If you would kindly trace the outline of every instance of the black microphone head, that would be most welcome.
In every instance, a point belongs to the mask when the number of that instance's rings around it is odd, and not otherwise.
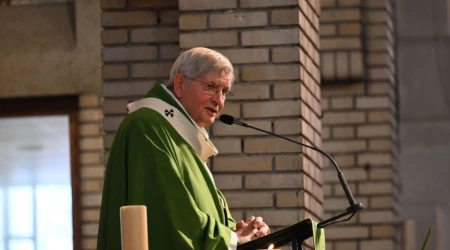
[[[226,124],[231,125],[234,123],[235,118],[232,116],[230,115],[224,114],[222,115],[221,115],[219,119],[220,119],[220,121]]]

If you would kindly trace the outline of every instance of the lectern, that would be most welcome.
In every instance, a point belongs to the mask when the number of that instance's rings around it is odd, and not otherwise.
[[[310,237],[313,236],[312,227],[312,223],[310,219],[306,219],[299,222],[267,235],[258,239],[250,241],[246,243],[242,244],[237,247],[238,250],[245,250],[266,249],[272,244],[276,246],[276,247],[284,245],[291,242],[293,250],[303,249],[303,242]]]

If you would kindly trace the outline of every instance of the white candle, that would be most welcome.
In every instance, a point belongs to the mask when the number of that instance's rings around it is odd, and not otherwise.
[[[140,205],[131,205],[129,206],[122,206],[120,209],[122,249],[123,250],[148,250],[148,245],[147,222],[147,211],[146,206]]]

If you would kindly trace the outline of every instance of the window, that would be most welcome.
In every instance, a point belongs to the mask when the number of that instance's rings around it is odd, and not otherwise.
[[[52,99],[47,99],[42,107],[38,106],[41,101],[23,99],[22,101],[8,101],[4,104],[0,99],[0,160],[0,214],[0,250],[66,250],[78,249],[79,240],[79,212],[78,189],[72,187],[77,187],[77,176],[74,170],[76,155],[76,130],[76,109],[72,111],[68,110],[64,111],[64,102]],[[33,114],[25,116],[25,110]],[[76,100],[72,105],[77,106]]]

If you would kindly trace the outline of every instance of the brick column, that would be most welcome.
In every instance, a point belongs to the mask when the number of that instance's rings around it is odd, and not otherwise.
[[[230,58],[236,69],[236,82],[233,88],[235,95],[227,100],[223,113],[228,113],[253,125],[316,146],[321,146],[321,124],[318,117],[321,113],[319,78],[318,29],[319,1],[266,1],[254,0],[204,1],[180,0],[180,46],[183,50],[198,46],[204,46],[216,49]],[[262,215],[274,229],[308,218],[322,218],[322,198],[321,157],[318,153],[250,129],[222,124],[218,121],[211,129],[213,140],[219,150],[219,156],[213,159],[212,167],[217,185],[223,190],[230,204],[234,218],[241,219],[254,214]]]
[[[322,136],[325,150],[331,153],[342,169],[358,201],[362,201],[366,208],[348,223],[329,227],[327,231],[327,250],[370,250],[379,249],[390,250],[397,249],[398,237],[395,223],[398,213],[397,139],[396,98],[397,84],[396,80],[394,46],[393,1],[383,1],[357,0],[351,1],[322,1],[321,31],[322,57],[322,107],[324,111]],[[324,176],[325,212],[328,217],[342,211],[348,204],[340,186],[335,177],[335,171],[329,164],[325,164]]]

